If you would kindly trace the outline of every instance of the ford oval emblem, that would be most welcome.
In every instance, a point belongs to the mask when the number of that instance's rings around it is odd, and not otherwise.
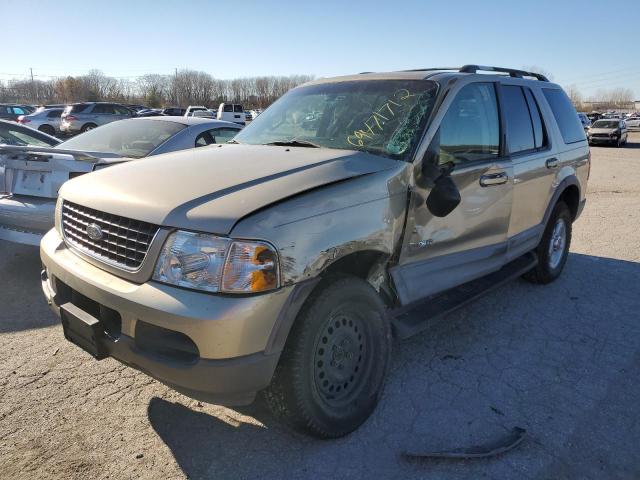
[[[94,223],[92,223],[87,226],[86,231],[87,235],[90,239],[94,241],[98,241],[103,239],[104,235],[100,226]]]

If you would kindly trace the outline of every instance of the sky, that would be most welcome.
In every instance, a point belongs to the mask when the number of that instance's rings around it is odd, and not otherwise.
[[[600,89],[629,88],[640,100],[640,0],[620,0],[613,2],[586,0],[525,1],[521,0],[361,1],[306,1],[122,0],[39,0],[0,0],[2,52],[0,56],[0,79],[27,78],[31,67],[36,78],[83,74],[95,67],[110,76],[132,78],[148,73],[172,74],[175,68],[202,70],[222,79],[263,75],[309,74],[322,77],[362,72],[480,64],[519,68],[536,66],[551,74],[554,81],[565,86],[574,84],[586,99]]]

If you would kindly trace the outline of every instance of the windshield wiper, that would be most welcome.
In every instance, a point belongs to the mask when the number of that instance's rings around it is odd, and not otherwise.
[[[270,142],[263,145],[286,146],[300,147],[315,148],[321,148],[320,145],[307,141],[303,140],[299,140],[293,139],[294,140],[282,141],[278,141]]]

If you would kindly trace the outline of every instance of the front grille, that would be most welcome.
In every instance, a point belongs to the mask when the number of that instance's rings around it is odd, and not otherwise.
[[[608,134],[595,133],[590,136],[597,138],[608,138],[611,136]]]
[[[142,264],[154,237],[159,229],[157,225],[106,213],[65,201],[62,207],[62,228],[66,242],[71,246],[90,256],[110,264],[130,270],[136,270]],[[87,232],[87,227],[92,225],[94,233],[96,224],[102,232],[102,238],[96,239],[90,238]]]

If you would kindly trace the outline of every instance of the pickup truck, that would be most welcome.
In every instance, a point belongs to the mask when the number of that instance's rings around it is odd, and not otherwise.
[[[227,144],[164,155],[152,161],[133,162],[74,178],[61,187],[54,227],[41,242],[42,288],[53,311],[60,316],[65,337],[98,359],[113,357],[196,399],[228,405],[248,404],[260,393],[277,416],[295,428],[321,438],[346,436],[368,419],[382,395],[394,338],[405,338],[425,329],[431,321],[515,277],[546,285],[559,277],[569,257],[572,225],[583,209],[591,156],[581,123],[566,93],[542,75],[518,70],[468,65],[458,69],[430,69],[355,75],[309,82],[286,93]]]

